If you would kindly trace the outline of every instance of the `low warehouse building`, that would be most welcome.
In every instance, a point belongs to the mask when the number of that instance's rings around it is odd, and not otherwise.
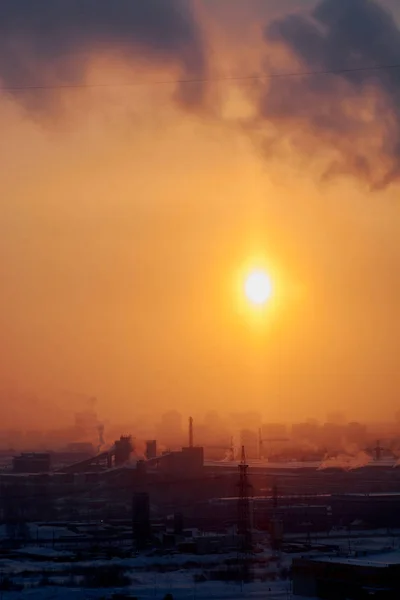
[[[326,600],[360,600],[364,599],[375,600],[394,600],[400,598],[400,553],[393,552],[381,554],[351,558],[346,558],[337,556],[331,557],[300,558],[293,561],[293,591],[295,596],[310,598],[318,598]]]

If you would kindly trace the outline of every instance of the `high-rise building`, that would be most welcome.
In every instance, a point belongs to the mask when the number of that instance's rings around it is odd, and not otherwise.
[[[244,446],[247,457],[251,459],[255,459],[259,457],[259,437],[257,431],[258,430],[242,429],[240,433],[240,445]]]
[[[286,424],[280,423],[264,423],[261,428],[262,439],[271,439],[286,438],[288,433]]]
[[[347,426],[345,436],[346,434],[346,440],[350,443],[356,444],[357,446],[361,446],[365,444],[367,439],[367,430],[366,425],[356,422],[350,422]]]

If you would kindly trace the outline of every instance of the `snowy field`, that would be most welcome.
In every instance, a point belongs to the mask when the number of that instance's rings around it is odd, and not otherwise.
[[[3,597],[12,600],[16,598],[27,598],[48,600],[60,598],[85,599],[111,599],[113,594],[117,592],[142,600],[153,598],[163,600],[166,594],[170,593],[175,600],[191,599],[204,600],[230,600],[250,598],[258,599],[265,598],[285,600],[291,598],[291,582],[287,579],[279,579],[279,572],[282,568],[290,566],[291,558],[282,556],[280,561],[269,561],[270,553],[265,555],[266,562],[259,565],[254,569],[257,574],[268,578],[267,581],[249,584],[229,583],[218,581],[197,581],[212,570],[226,568],[225,562],[235,558],[235,554],[217,555],[190,555],[140,556],[124,558],[79,560],[70,562],[63,552],[55,551],[49,548],[31,546],[9,553],[8,558],[0,559],[1,577],[10,579],[14,585],[24,586],[24,589],[4,592]],[[93,589],[87,586],[81,587],[80,581],[86,572],[95,570],[99,572],[114,567],[120,569],[129,579],[129,583],[122,588]]]
[[[41,545],[31,545],[14,550],[4,551],[0,563],[0,581],[8,580],[22,589],[0,592],[0,600],[29,599],[112,600],[114,594],[119,593],[128,598],[163,600],[166,594],[171,593],[174,600],[236,600],[243,599],[288,600],[293,598],[288,572],[294,557],[311,555],[326,558],[327,554],[316,552],[316,546],[325,544],[337,546],[342,557],[348,556],[351,561],[366,554],[375,561],[386,560],[384,553],[390,552],[396,562],[400,560],[400,531],[378,530],[355,532],[350,536],[345,532],[335,532],[327,536],[312,536],[313,550],[307,552],[300,546],[306,542],[297,536],[287,536],[285,541],[295,547],[299,543],[299,551],[272,556],[268,548],[254,557],[259,563],[253,568],[257,578],[255,583],[248,584],[232,583],[212,579],[210,573],[238,566],[227,567],[237,554],[190,555],[186,554],[153,554],[115,558],[107,558],[99,553],[95,555],[87,552],[82,556]],[[87,577],[115,568],[126,578],[124,585],[99,589],[88,582]],[[54,534],[50,526],[46,533]]]
[[[216,583],[191,585],[184,581],[172,583],[166,580],[160,580],[156,585],[144,584],[118,590],[96,590],[50,587],[27,590],[20,592],[9,592],[4,595],[4,599],[15,600],[19,598],[37,600],[57,600],[92,600],[111,599],[113,594],[118,593],[129,595],[139,600],[146,599],[162,600],[168,592],[172,595],[174,600],[243,600],[247,599],[262,600],[286,600],[295,598],[291,593],[290,585],[276,582],[269,585],[258,583],[243,586],[237,585]]]

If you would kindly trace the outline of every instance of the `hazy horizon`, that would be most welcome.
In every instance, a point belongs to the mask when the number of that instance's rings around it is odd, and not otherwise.
[[[247,1],[171,0],[161,15],[139,9],[111,21],[103,0],[89,30],[72,0],[68,14],[44,0],[37,10],[47,14],[53,31],[45,36],[23,0],[3,0],[0,12],[0,87],[9,89],[0,94],[1,223],[0,366],[1,420],[5,427],[63,427],[89,396],[95,396],[102,419],[133,422],[137,414],[158,414],[171,408],[195,416],[212,409],[224,413],[257,410],[266,421],[294,422],[312,416],[322,421],[330,410],[344,411],[350,420],[389,421],[399,407],[400,374],[395,364],[400,345],[398,264],[400,260],[399,203],[400,70],[370,75],[212,82],[213,78],[334,69],[357,67],[395,64],[400,47],[399,13],[396,3],[356,0],[344,8],[330,0]],[[244,274],[261,265],[274,283],[272,301],[260,312],[246,302],[243,293]],[[290,28],[294,21],[320,51],[313,61],[303,37]],[[338,46],[337,22],[342,22],[343,44]],[[128,87],[120,83],[158,82]],[[323,24],[326,38],[317,37]],[[194,83],[172,83],[192,79]]]

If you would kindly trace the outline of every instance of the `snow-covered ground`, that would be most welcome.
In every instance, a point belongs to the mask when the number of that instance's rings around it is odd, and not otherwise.
[[[131,595],[139,600],[162,600],[168,592],[173,595],[174,600],[244,600],[248,599],[261,600],[284,600],[293,599],[289,583],[277,582],[269,584],[260,583],[248,584],[243,586],[239,585],[219,583],[199,584],[195,585],[189,582],[181,581],[170,581],[161,579],[157,582],[137,585],[119,590],[106,590],[76,589],[64,587],[45,587],[27,590],[20,592],[8,592],[5,598],[9,600],[16,600],[20,598],[32,600],[70,600],[98,600],[112,597],[112,594],[118,592]]]
[[[30,556],[19,556],[14,552],[6,559],[1,560],[2,577],[9,577],[14,583],[26,586],[24,590],[15,592],[7,592],[4,597],[11,600],[15,598],[27,598],[48,600],[60,598],[89,599],[111,598],[113,591],[109,589],[78,588],[80,576],[76,572],[94,568],[98,571],[115,566],[121,568],[130,578],[131,584],[118,591],[131,594],[139,600],[154,599],[162,600],[167,593],[172,593],[174,600],[231,600],[250,598],[258,599],[267,598],[283,600],[291,598],[291,585],[289,580],[271,580],[249,584],[228,583],[216,581],[195,582],[195,576],[199,577],[206,572],[224,566],[224,561],[235,558],[236,554],[224,555],[189,555],[139,556],[122,559],[95,559],[70,562],[68,560],[60,562],[60,553],[49,548],[32,547],[28,548]],[[278,576],[278,570],[290,565],[291,558],[282,556],[282,561],[278,564],[274,561],[257,567],[259,573],[268,572],[271,578]],[[71,568],[75,573],[71,586]],[[44,587],[43,582],[44,573],[47,580]]]
[[[27,534],[30,539],[57,539],[63,537],[73,537],[79,535],[67,527],[60,526],[54,525],[46,525],[33,523],[29,523],[27,526]],[[6,525],[2,524],[4,525],[0,525],[0,540],[5,540],[10,537],[9,532],[7,529]]]
[[[282,553],[278,558],[273,556],[268,548],[256,555],[260,560],[254,571],[266,580],[244,585],[207,580],[198,581],[215,569],[226,568],[226,562],[237,554],[199,555],[175,554],[156,555],[152,554],[109,559],[88,554],[78,560],[72,552],[65,553],[47,546],[32,545],[16,550],[11,550],[0,559],[1,578],[8,578],[15,584],[24,585],[24,590],[0,593],[0,599],[65,600],[90,600],[111,599],[113,593],[120,592],[141,600],[161,600],[170,592],[175,600],[238,600],[243,599],[292,600],[291,581],[284,579],[283,570],[290,568],[293,557],[318,554],[315,548],[308,552],[301,548],[301,541],[294,536],[287,536],[287,542],[299,543],[299,553]],[[359,532],[358,537],[349,537],[347,533],[338,531],[328,536],[313,536],[311,542],[315,544],[335,544],[343,556],[350,553],[350,560],[363,560],[362,555],[366,553],[374,560],[390,560],[390,556],[386,557],[380,553],[392,551],[393,560],[400,561],[400,531],[390,532],[381,530]],[[129,578],[129,584],[122,589],[93,589],[89,587],[80,587],[80,580],[87,571],[100,571],[113,566],[122,570]]]

